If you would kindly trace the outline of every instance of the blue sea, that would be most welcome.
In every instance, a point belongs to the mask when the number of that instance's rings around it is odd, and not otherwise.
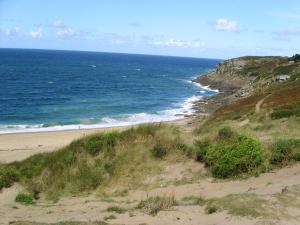
[[[220,60],[209,59],[174,57],[126,54],[90,52],[45,50],[5,49],[0,49],[0,133],[28,132],[92,128],[122,126],[133,124],[174,120],[193,114],[193,103],[204,96],[213,95],[216,91],[192,83],[191,80],[200,74],[212,69]]]

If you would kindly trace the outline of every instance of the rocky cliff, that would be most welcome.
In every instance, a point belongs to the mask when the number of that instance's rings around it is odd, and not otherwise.
[[[220,94],[216,96],[206,98],[196,104],[196,109],[201,113],[209,113],[221,106],[229,103],[241,98],[250,96],[268,86],[269,82],[273,80],[275,76],[282,74],[287,74],[291,75],[300,71],[300,62],[296,62],[287,57],[276,57],[278,56],[270,57],[260,57],[248,56],[246,57],[242,57],[226,60],[217,65],[215,69],[194,79],[193,81],[220,91]]]

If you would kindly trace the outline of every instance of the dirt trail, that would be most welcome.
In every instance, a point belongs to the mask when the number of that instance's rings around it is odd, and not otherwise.
[[[129,191],[128,195],[124,197],[112,197],[108,200],[100,199],[93,195],[86,197],[67,198],[61,199],[57,204],[41,201],[37,205],[31,206],[25,206],[15,203],[14,199],[17,193],[22,190],[22,187],[16,185],[8,189],[4,189],[0,196],[0,224],[7,224],[12,221],[21,220],[42,222],[53,223],[61,221],[102,221],[107,217],[113,214],[117,218],[106,221],[111,224],[128,224],[136,225],[144,223],[151,225],[185,224],[189,225],[198,224],[200,220],[202,225],[209,225],[214,224],[225,225],[230,225],[249,224],[253,225],[264,224],[258,219],[232,216],[223,211],[218,212],[210,215],[206,213],[204,207],[192,205],[184,205],[180,204],[167,211],[160,211],[157,216],[150,216],[135,208],[140,200],[142,200],[149,196],[163,196],[174,195],[179,202],[183,197],[194,196],[201,196],[205,198],[222,197],[234,193],[253,193],[270,196],[275,193],[281,193],[282,190],[300,184],[300,163],[293,166],[278,170],[272,173],[267,173],[257,177],[253,177],[246,180],[226,181],[215,181],[214,179],[206,177],[201,177],[192,184],[172,185],[147,191],[141,190]],[[109,206],[118,206],[129,210],[123,214],[117,214],[105,211]],[[278,224],[295,225],[300,221],[278,221]],[[174,179],[179,175],[175,173],[172,175]],[[277,223],[267,223],[271,225]]]
[[[257,103],[255,106],[255,112],[257,115],[260,111],[262,105],[266,99],[268,96],[269,98],[269,95],[263,98],[259,101]]]

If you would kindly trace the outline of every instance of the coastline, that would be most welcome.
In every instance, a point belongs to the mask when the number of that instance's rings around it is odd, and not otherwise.
[[[158,123],[173,124],[179,126],[187,126],[193,123],[194,118],[202,115],[207,111],[206,109],[214,105],[210,103],[201,106],[201,102],[208,102],[210,99],[223,98],[222,88],[209,82],[204,84],[197,81],[203,77],[208,75],[206,74],[202,74],[191,82],[203,89],[217,93],[216,95],[203,97],[192,101],[188,100],[196,97],[193,96],[184,102],[182,109],[189,111],[189,113],[178,118],[169,120],[145,122],[135,124],[121,125],[102,127],[85,127],[68,129],[56,130],[42,130],[38,129],[33,131],[27,130],[21,130],[16,132],[0,133],[0,141],[1,145],[0,150],[0,162],[9,162],[22,160],[34,154],[46,152],[54,151],[67,145],[73,141],[73,140],[81,138],[85,136],[99,132],[104,132],[116,130],[123,130],[143,124],[152,123]]]
[[[203,74],[192,80],[192,82],[196,83],[214,90],[218,90],[218,94],[211,96],[207,96],[198,101],[194,105],[194,109],[198,115],[205,114],[211,114],[219,108],[223,106],[245,97],[250,96],[253,91],[251,84],[252,78],[248,76],[243,76],[242,68],[246,64],[245,59],[241,58],[237,58],[224,61],[218,64],[215,69]]]

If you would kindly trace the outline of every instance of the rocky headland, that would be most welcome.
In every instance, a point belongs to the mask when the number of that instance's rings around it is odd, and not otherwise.
[[[239,99],[251,96],[255,93],[259,92],[267,87],[274,81],[276,76],[283,74],[287,74],[291,75],[295,68],[299,68],[300,62],[295,61],[291,58],[285,57],[260,57],[255,56],[251,57],[242,57],[226,60],[218,64],[215,69],[212,70],[205,74],[202,75],[191,81],[200,84],[203,86],[207,86],[210,88],[219,90],[219,94],[204,98],[195,104],[195,108],[198,113],[203,114],[211,113],[220,107],[233,102]]]

